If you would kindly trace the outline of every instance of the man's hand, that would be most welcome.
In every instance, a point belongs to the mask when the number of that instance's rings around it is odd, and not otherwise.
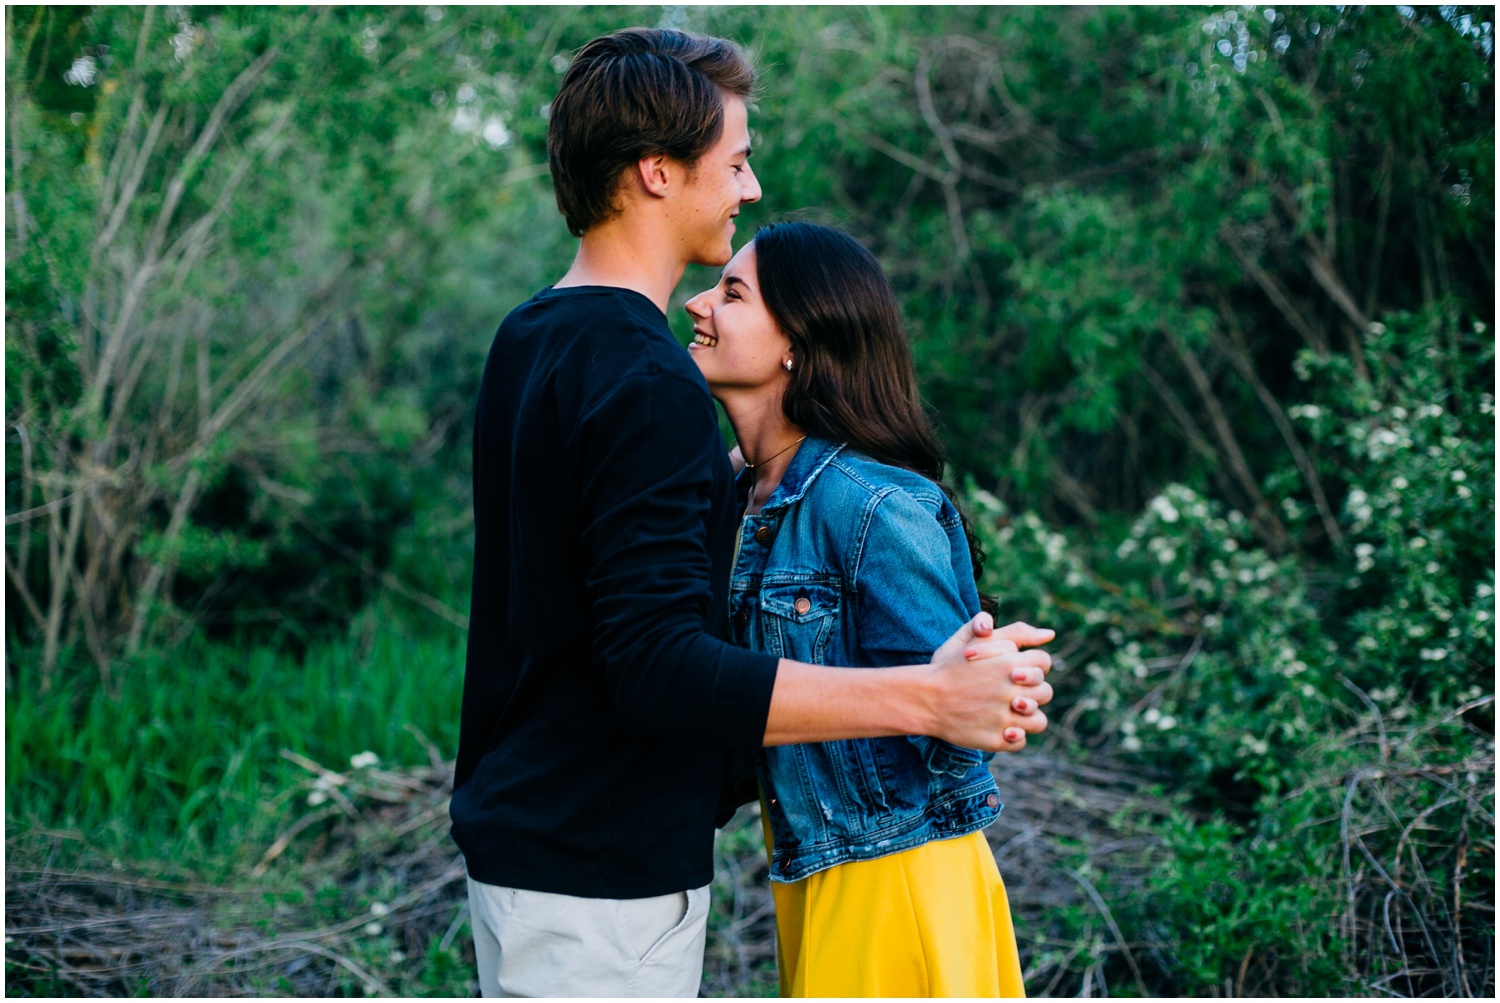
[[[1053,692],[1045,677],[1051,666],[1051,656],[1042,650],[1019,650],[1046,644],[1056,636],[1053,631],[1018,622],[996,629],[989,615],[981,612],[943,644],[932,657],[933,711],[936,722],[931,734],[957,745],[994,751],[1017,751],[1024,748],[1027,734],[1039,734],[1048,723],[1040,708],[1051,700]]]

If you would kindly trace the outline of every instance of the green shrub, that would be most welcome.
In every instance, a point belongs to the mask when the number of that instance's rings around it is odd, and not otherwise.
[[[1494,427],[1488,373],[1494,350],[1484,326],[1436,313],[1389,316],[1365,336],[1366,374],[1342,356],[1301,355],[1297,368],[1309,400],[1291,410],[1315,445],[1318,475],[1339,504],[1340,541],[1328,539],[1300,471],[1278,470],[1266,479],[1297,548],[1275,557],[1256,545],[1246,518],[1182,484],[1168,485],[1131,524],[1095,534],[1056,531],[1030,511],[1014,517],[995,496],[971,486],[967,494],[989,552],[988,581],[1001,597],[1003,615],[1054,627],[1069,658],[1054,680],[1060,695],[1054,713],[1087,750],[1135,761],[1147,775],[1166,777],[1181,809],[1169,818],[1121,818],[1120,830],[1152,835],[1144,881],[1131,887],[1094,877],[1130,941],[1151,945],[1150,992],[1205,994],[1224,987],[1316,996],[1370,989],[1383,977],[1455,993],[1476,975],[1493,901],[1493,701]],[[1364,914],[1368,901],[1392,897],[1380,915]]]

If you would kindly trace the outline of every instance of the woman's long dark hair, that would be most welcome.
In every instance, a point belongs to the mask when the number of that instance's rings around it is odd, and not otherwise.
[[[810,435],[846,443],[873,459],[926,476],[953,497],[942,481],[945,456],[918,394],[912,355],[892,289],[874,255],[852,238],[828,227],[802,222],[771,224],[758,230],[754,239],[761,295],[778,326],[792,343],[794,365],[782,407],[788,419]],[[976,586],[982,577],[985,555],[964,517]],[[994,614],[996,601],[981,592],[981,608]]]

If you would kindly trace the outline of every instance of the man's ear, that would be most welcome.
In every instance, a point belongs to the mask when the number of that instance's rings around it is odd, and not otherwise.
[[[671,185],[677,178],[680,167],[665,154],[653,154],[640,159],[635,166],[635,175],[644,193],[658,197],[664,197]]]

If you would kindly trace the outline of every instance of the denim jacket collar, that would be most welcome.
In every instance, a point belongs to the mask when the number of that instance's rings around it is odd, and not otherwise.
[[[761,510],[761,515],[770,514],[801,499],[818,475],[839,452],[845,448],[846,443],[836,443],[809,435],[801,444],[788,466],[779,484]]]

